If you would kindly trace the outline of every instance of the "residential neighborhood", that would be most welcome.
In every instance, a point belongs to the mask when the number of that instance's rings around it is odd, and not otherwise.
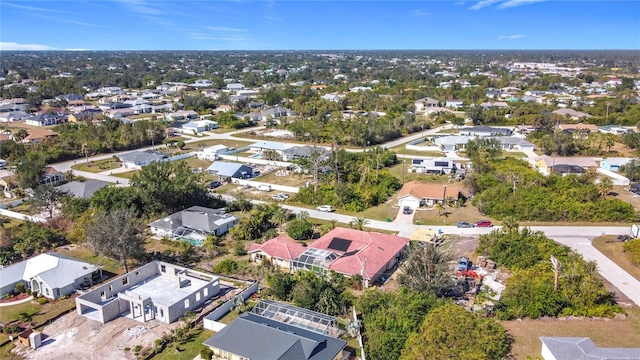
[[[530,52],[328,51],[298,52],[189,51],[181,52],[80,52],[42,51],[25,62],[26,52],[2,52],[0,90],[0,296],[0,357],[4,359],[81,358],[130,359],[523,359],[640,358],[640,211],[640,85],[637,52]],[[433,334],[453,334],[445,340]]]

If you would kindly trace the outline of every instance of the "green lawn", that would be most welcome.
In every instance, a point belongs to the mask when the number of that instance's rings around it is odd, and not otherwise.
[[[215,145],[224,145],[230,148],[236,148],[241,147],[248,146],[254,143],[250,141],[234,140],[218,139],[214,139],[212,140],[205,140],[187,143],[183,150],[188,151],[197,151],[200,149],[200,145],[207,147]]]
[[[73,257],[81,260],[86,262],[102,266],[103,270],[113,273],[118,274],[122,272],[121,266],[117,261],[100,255],[96,255],[93,251],[83,246],[78,246],[69,250],[67,247],[59,247],[56,251],[65,255]]]
[[[90,161],[88,164],[85,160],[72,166],[72,169],[82,171],[93,173],[99,173],[104,171],[111,170],[121,167],[121,162],[118,161],[112,158],[96,161]]]
[[[133,175],[137,174],[140,170],[133,170],[122,173],[119,173],[113,174],[113,176],[127,179],[131,179],[133,176]]]
[[[404,145],[396,147],[391,149],[397,154],[401,154],[422,156],[435,157],[442,157],[444,156],[442,152],[440,151],[424,151],[412,150],[406,149],[405,145]]]
[[[153,359],[162,360],[190,360],[199,355],[201,350],[205,347],[202,343],[208,338],[215,334],[215,332],[205,329],[201,329],[195,333],[185,344],[171,344],[165,348],[163,352],[153,357]]]
[[[31,301],[11,306],[2,307],[0,311],[0,322],[5,323],[9,323],[20,319],[25,320],[25,319],[35,327],[45,324],[47,321],[70,309],[75,308],[75,298],[68,298],[70,299],[52,301],[44,305],[40,305],[34,301]],[[29,316],[32,320],[28,320]]]
[[[313,176],[297,174],[291,171],[289,175],[283,176],[276,176],[276,170],[263,175],[258,176],[255,180],[260,182],[264,182],[281,185],[288,186],[298,187],[304,185],[308,181],[313,182]]]
[[[212,163],[212,161],[208,160],[201,160],[194,156],[179,161],[183,161],[186,162],[189,167],[193,169],[197,168],[201,168],[205,171]]]
[[[638,280],[640,280],[640,266],[634,264],[628,255],[623,250],[624,243],[618,240],[616,236],[602,236],[593,240],[592,243],[599,251],[631,275]]]

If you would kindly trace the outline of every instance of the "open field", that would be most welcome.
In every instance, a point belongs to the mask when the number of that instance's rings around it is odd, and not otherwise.
[[[287,186],[300,186],[304,185],[308,181],[313,183],[313,176],[297,174],[293,172],[289,172],[289,175],[283,176],[277,176],[276,173],[277,170],[259,176],[252,180]]]
[[[203,170],[203,171],[207,169],[212,163],[212,161],[210,160],[201,160],[194,156],[188,158],[183,160],[178,160],[186,162],[189,167],[193,169],[200,168],[204,169]]]
[[[608,194],[610,198],[616,198],[628,203],[632,205],[636,210],[640,208],[640,196],[633,193],[627,190],[622,186],[614,186],[612,191]]]
[[[447,214],[438,215],[438,210],[434,208],[422,208],[415,211],[414,222],[419,222],[419,224],[428,225],[454,226],[460,221],[465,221],[471,223],[481,220],[490,220],[494,225],[498,225],[498,222],[491,218],[481,214],[477,209],[469,203],[457,208],[445,207],[444,212]]]
[[[624,242],[618,241],[616,236],[603,236],[597,238],[592,241],[593,246],[627,272],[635,278],[640,280],[640,266],[634,264],[623,250]]]
[[[218,144],[224,145],[230,148],[235,148],[248,146],[254,143],[250,141],[235,140],[217,139],[213,139],[211,140],[206,140],[198,141],[190,143],[187,143],[183,150],[188,152],[189,151],[197,151],[200,149],[200,145],[207,147],[215,145],[220,145]]]
[[[404,145],[400,146],[390,149],[392,150],[397,154],[401,154],[412,155],[430,157],[442,157],[445,155],[440,151],[424,151],[412,150],[406,149],[405,145],[403,144]]]
[[[541,345],[540,336],[579,337],[590,337],[599,347],[637,347],[640,342],[640,308],[626,309],[627,318],[623,320],[612,320],[606,319],[602,320],[580,319],[571,320],[567,319],[543,319],[533,320],[529,319],[506,321],[501,322],[514,338],[515,342],[512,351],[516,359],[525,359],[529,356],[534,357],[540,357]]]

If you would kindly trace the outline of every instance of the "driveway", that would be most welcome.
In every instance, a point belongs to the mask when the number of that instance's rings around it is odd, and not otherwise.
[[[611,260],[594,247],[590,239],[585,237],[559,236],[550,237],[557,242],[568,246],[583,256],[585,260],[597,262],[598,271],[601,276],[606,279],[620,291],[630,299],[637,305],[640,306],[640,282],[621,268]]]
[[[403,207],[399,207],[397,216],[393,222],[395,223],[408,224],[413,224],[413,220],[415,213],[415,209],[411,209],[411,213],[409,214],[404,214],[403,211]]]

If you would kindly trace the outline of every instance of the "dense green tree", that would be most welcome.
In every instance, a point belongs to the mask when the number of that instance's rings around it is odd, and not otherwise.
[[[499,360],[506,358],[511,353],[512,338],[501,324],[490,318],[485,318],[474,313],[470,313],[460,306],[449,303],[429,313],[425,318],[418,332],[414,333],[408,338],[399,360],[458,359]]]
[[[30,151],[17,163],[16,174],[19,185],[23,188],[35,188],[42,182],[46,166],[43,156],[39,152]]]
[[[131,209],[117,208],[109,212],[102,212],[96,215],[94,222],[88,225],[87,232],[87,244],[97,253],[118,260],[124,268],[124,272],[128,272],[128,266],[127,261],[131,259],[140,259],[145,253],[144,242],[141,236],[141,222],[137,217],[135,210]]]
[[[432,244],[417,244],[410,247],[405,260],[401,266],[401,271],[398,280],[401,285],[418,292],[422,292],[440,297],[447,295],[447,294],[456,287],[450,272],[449,262],[453,260],[452,256],[445,253]]]
[[[287,234],[294,240],[306,240],[311,238],[313,234],[313,225],[308,220],[296,218],[288,223],[286,230]]]
[[[399,358],[405,343],[410,334],[416,331],[423,322],[426,314],[441,304],[435,296],[429,296],[423,293],[412,292],[404,288],[397,292],[383,292],[378,290],[368,291],[362,296],[357,299],[356,307],[362,314],[364,325],[365,352],[368,358],[379,360],[395,360]]]
[[[141,171],[133,176],[131,180],[131,186],[139,196],[143,203],[144,207],[146,213],[158,213],[162,212],[173,213],[184,209],[194,205],[207,205],[211,200],[204,188],[203,181],[201,173],[193,173],[185,162],[153,162],[148,165],[143,167]]]

